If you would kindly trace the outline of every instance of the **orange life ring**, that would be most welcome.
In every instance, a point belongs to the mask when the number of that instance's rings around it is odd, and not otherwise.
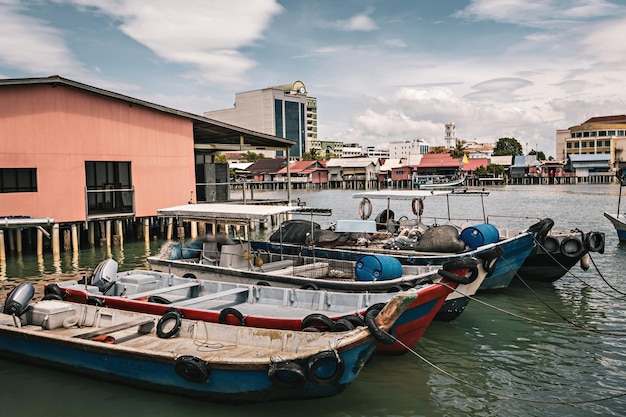
[[[363,198],[360,203],[359,208],[359,213],[362,220],[366,220],[371,216],[372,210],[372,205],[369,199],[367,198]]]
[[[423,213],[424,209],[424,202],[422,198],[414,198],[412,202],[412,210],[415,215],[419,215],[420,217]]]

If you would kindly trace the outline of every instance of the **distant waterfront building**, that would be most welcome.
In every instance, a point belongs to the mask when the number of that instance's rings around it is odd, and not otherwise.
[[[236,94],[234,108],[204,112],[205,117],[259,132],[296,141],[296,145],[291,148],[289,157],[294,158],[301,158],[306,149],[306,142],[317,139],[317,98],[307,96],[306,86],[300,81],[295,81],[294,83],[281,85],[270,86],[264,89],[255,90]],[[259,152],[269,157],[275,156],[259,150]]]
[[[306,151],[312,152],[315,151],[318,155],[322,155],[326,159],[334,158],[338,157],[342,154],[344,145],[343,142],[337,141],[328,141],[320,140],[316,138],[316,139],[307,140]]]
[[[423,139],[414,139],[412,140],[391,142],[389,145],[389,157],[393,159],[407,158],[411,155],[418,155],[427,154],[429,151],[429,146],[427,142]]]
[[[453,148],[456,146],[456,142],[458,139],[456,136],[456,126],[454,122],[450,121],[449,122],[445,124],[445,138],[444,136],[445,143],[447,148]]]
[[[369,157],[374,157],[382,159],[388,159],[389,157],[389,149],[387,148],[378,147],[374,146],[367,146],[366,149],[366,155]]]
[[[364,153],[362,148],[360,144],[356,143],[351,143],[347,144],[344,144],[341,157],[344,158],[359,157],[364,156]]]
[[[556,157],[566,161],[570,155],[598,155],[597,161],[598,167],[605,166],[607,158],[611,168],[615,169],[624,159],[623,149],[626,145],[626,115],[593,117],[579,125],[573,126],[567,129],[556,130]],[[590,164],[590,157],[586,157],[586,168],[593,168]]]

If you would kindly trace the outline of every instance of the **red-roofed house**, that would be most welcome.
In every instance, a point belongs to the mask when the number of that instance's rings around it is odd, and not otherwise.
[[[490,162],[490,158],[470,158],[467,163],[461,163],[461,169],[465,174],[470,175],[474,172],[481,166],[487,168]]]
[[[313,188],[325,188],[328,183],[328,171],[323,162],[314,160],[315,161],[297,161],[290,164],[289,169],[289,174],[291,178],[292,187],[297,188],[308,188],[310,183]],[[287,167],[284,167],[277,172],[277,178],[282,177],[287,181]]]
[[[461,158],[452,158],[449,153],[438,153],[436,154],[424,154],[419,164],[414,167],[414,172],[419,175],[454,175],[459,171],[461,163]]]

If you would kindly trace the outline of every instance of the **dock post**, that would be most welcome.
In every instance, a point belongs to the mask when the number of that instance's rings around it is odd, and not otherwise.
[[[41,229],[42,228],[37,228],[37,238],[36,249],[36,253],[39,257],[43,255],[43,233]]]
[[[2,261],[6,260],[5,245],[4,234],[4,230],[0,229],[0,260]]]
[[[78,225],[74,224],[71,226],[72,240],[72,246],[73,252],[78,252],[79,248],[79,243],[78,239],[77,226]]]
[[[88,225],[88,239],[90,247],[95,247],[95,228],[97,224],[98,223],[93,222],[89,222]]]
[[[105,233],[106,237],[106,245],[107,249],[110,249],[111,247],[111,220],[107,220],[105,223],[106,231]]]
[[[22,230],[19,228],[17,228],[15,232],[16,234],[16,250],[18,254],[22,253]]]
[[[144,218],[143,223],[144,242],[149,242],[150,240],[150,233],[149,222],[149,218]]]
[[[190,224],[190,230],[191,238],[195,239],[196,238],[198,237],[198,222],[194,221],[191,221]]]
[[[173,226],[173,218],[169,217],[171,218],[167,218],[167,234],[166,236],[167,240],[172,240]]]
[[[56,223],[52,226],[52,251],[54,256],[58,257],[60,253],[60,230],[59,225],[60,224]]]

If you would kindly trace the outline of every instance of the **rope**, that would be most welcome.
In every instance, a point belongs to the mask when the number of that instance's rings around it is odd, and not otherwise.
[[[606,396],[584,400],[565,401],[559,400],[555,401],[534,399],[518,397],[505,394],[476,386],[470,381],[458,377],[446,371],[442,368],[433,363],[399,340],[394,336],[390,334],[392,338],[409,352],[436,370],[448,377],[460,383],[470,386],[475,389],[492,395],[498,397],[532,403],[536,403],[558,405],[568,405],[592,403],[599,402],[626,396],[626,391],[621,391],[615,394]]]
[[[537,241],[535,237],[535,241],[538,246],[541,247],[552,260],[567,273],[588,287],[605,295],[611,297],[618,299],[620,299],[623,297],[618,297],[613,294],[606,292],[601,289],[595,287],[586,282],[575,274],[569,269],[563,265],[538,241]],[[588,252],[591,261],[596,271],[606,284],[612,289],[618,293],[622,295],[626,295],[626,293],[622,292],[618,290],[614,287],[607,281],[599,270],[597,266],[590,253]]]

